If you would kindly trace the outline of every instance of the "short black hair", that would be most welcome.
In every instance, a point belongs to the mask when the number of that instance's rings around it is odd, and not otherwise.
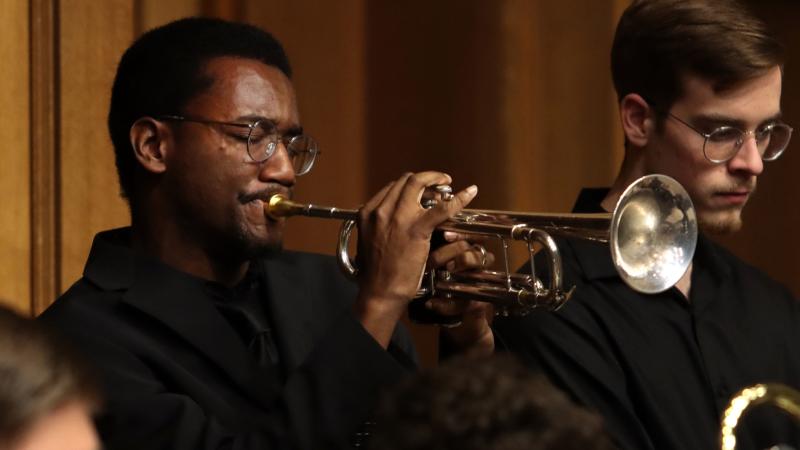
[[[377,450],[422,450],[427,449],[450,450],[609,450],[613,447],[603,428],[601,417],[576,405],[539,373],[532,373],[513,356],[506,354],[482,358],[457,357],[436,368],[416,374],[404,380],[383,395],[375,416],[375,424],[369,448]]]
[[[212,58],[230,56],[257,60],[278,69],[291,79],[291,67],[281,43],[267,32],[254,26],[217,19],[195,17],[178,20],[146,32],[127,49],[120,60],[112,89],[108,125],[114,149],[122,196],[131,200],[136,164],[129,137],[130,129],[134,122],[143,117],[174,114],[181,114],[182,107],[214,82],[203,74],[203,68]]]

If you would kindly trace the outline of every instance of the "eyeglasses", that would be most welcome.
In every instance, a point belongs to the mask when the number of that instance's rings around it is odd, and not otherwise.
[[[729,126],[722,126],[708,133],[703,132],[671,113],[666,113],[672,118],[704,137],[703,151],[706,159],[713,163],[723,163],[733,158],[739,151],[743,145],[748,135],[753,134],[759,154],[764,161],[773,161],[779,158],[788,145],[794,128],[786,124],[778,122],[768,124],[758,129],[745,132],[737,128]]]
[[[312,168],[317,157],[320,153],[317,142],[311,136],[303,134],[288,136],[279,133],[274,123],[268,120],[258,120],[252,123],[243,123],[216,121],[206,119],[173,115],[165,115],[156,117],[160,120],[190,122],[231,127],[242,131],[225,133],[238,140],[246,141],[248,154],[252,160],[259,163],[267,160],[274,154],[280,142],[283,142],[293,166],[296,176],[307,174]]]

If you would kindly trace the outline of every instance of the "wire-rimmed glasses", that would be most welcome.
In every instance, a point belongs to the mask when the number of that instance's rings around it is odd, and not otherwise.
[[[751,131],[743,131],[733,126],[721,126],[708,133],[703,132],[670,112],[666,114],[670,117],[704,137],[703,152],[706,159],[713,163],[723,163],[733,158],[739,151],[743,145],[748,135],[753,134],[759,154],[764,161],[773,161],[779,158],[788,145],[794,128],[782,122],[772,122]]]
[[[304,175],[312,169],[319,152],[317,141],[307,134],[291,135],[283,135],[279,133],[274,123],[268,120],[258,120],[252,123],[245,123],[218,121],[200,118],[175,115],[163,115],[156,118],[160,120],[193,122],[234,128],[242,131],[241,133],[231,132],[226,133],[237,139],[246,141],[248,154],[254,162],[264,162],[273,155],[280,142],[284,143],[295,172],[297,176]]]

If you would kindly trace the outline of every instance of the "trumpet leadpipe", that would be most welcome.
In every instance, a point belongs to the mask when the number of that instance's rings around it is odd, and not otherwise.
[[[299,215],[303,216],[344,220],[355,220],[358,215],[358,210],[298,203],[291,200],[280,194],[274,194],[269,200],[265,206],[265,214],[274,219],[295,216]]]

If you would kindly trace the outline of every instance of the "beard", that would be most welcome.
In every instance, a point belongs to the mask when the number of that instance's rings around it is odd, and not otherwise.
[[[705,211],[701,211],[698,207],[698,226],[703,232],[714,235],[725,235],[734,233],[740,231],[743,225],[742,215],[743,210],[747,203],[720,208],[709,205],[705,205]],[[750,198],[756,193],[756,180],[754,176],[750,178],[731,183],[730,185],[715,189],[711,192],[730,192],[742,188],[747,188],[750,192]]]
[[[271,230],[267,238],[262,238],[255,236],[245,227],[243,223],[240,223],[238,228],[231,236],[231,249],[235,249],[236,253],[249,260],[271,257],[281,252],[283,248],[283,230],[278,227],[274,227],[275,229]]]
[[[736,211],[731,211],[723,217],[718,214],[702,214],[698,215],[698,227],[705,233],[713,235],[725,235],[737,232],[742,228],[743,222],[741,216],[741,210]]]

